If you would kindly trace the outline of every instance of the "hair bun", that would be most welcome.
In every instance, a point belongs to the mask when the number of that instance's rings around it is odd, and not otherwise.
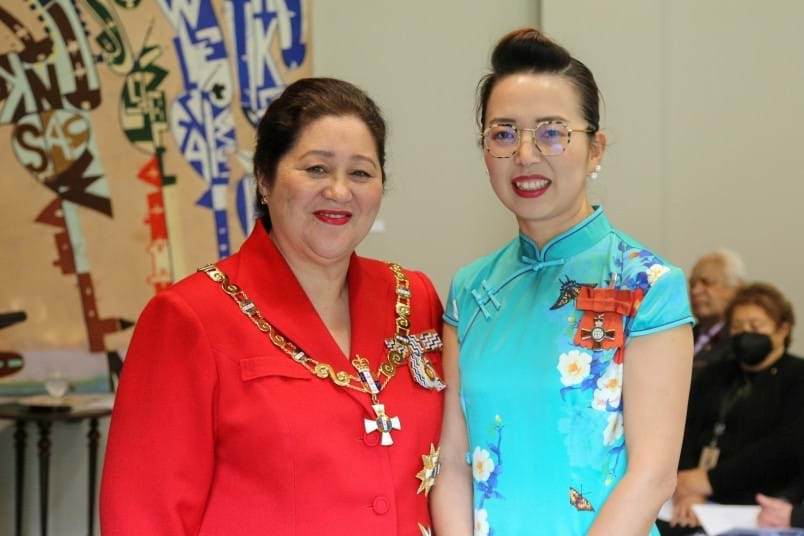
[[[570,64],[572,57],[567,50],[550,39],[537,29],[533,28],[522,28],[511,32],[501,39],[494,50],[491,60],[493,72],[500,74],[519,71],[525,69],[534,69],[540,71],[560,71],[564,69]]]
[[[478,86],[477,122],[482,133],[486,123],[486,108],[493,89],[500,80],[510,75],[519,73],[536,74],[551,74],[563,77],[576,89],[582,114],[591,129],[590,135],[599,129],[599,119],[600,93],[593,75],[586,65],[570,55],[568,50],[546,36],[536,28],[528,27],[512,31],[503,37],[496,46],[491,57],[492,71],[481,79]]]

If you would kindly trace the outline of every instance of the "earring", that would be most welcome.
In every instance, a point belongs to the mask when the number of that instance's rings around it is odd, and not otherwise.
[[[265,206],[268,206],[269,202],[267,194],[262,197],[262,201]]]
[[[598,164],[595,168],[593,172],[589,175],[590,180],[597,180],[599,177],[599,173],[601,170],[601,165]]]

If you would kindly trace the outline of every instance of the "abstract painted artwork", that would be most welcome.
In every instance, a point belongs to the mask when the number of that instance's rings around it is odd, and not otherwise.
[[[50,373],[67,374],[77,390],[94,390],[106,385],[107,361],[117,361],[126,348],[136,316],[149,298],[200,266],[233,253],[253,225],[254,187],[251,158],[255,127],[265,109],[290,81],[311,75],[310,0],[11,0],[0,2],[0,137],[0,192],[0,313],[25,310],[29,320],[0,331],[0,351],[22,354],[22,367],[7,375],[0,374],[0,393],[34,392]]]

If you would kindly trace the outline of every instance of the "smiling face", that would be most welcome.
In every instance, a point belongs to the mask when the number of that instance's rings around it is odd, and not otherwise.
[[[486,149],[484,156],[493,190],[505,206],[515,214],[521,230],[540,245],[581,221],[592,212],[585,190],[586,178],[601,161],[606,142],[604,133],[598,132],[591,137],[580,131],[589,127],[582,114],[578,92],[566,78],[555,74],[518,73],[503,77],[494,87],[487,103],[484,129],[494,125],[509,124],[521,129],[533,129],[545,121],[555,120],[565,123],[574,131],[563,153],[555,156],[544,156],[534,144],[532,131],[521,131],[521,143],[515,155],[508,158],[496,158]]]
[[[273,238],[284,255],[293,259],[305,260],[324,265],[347,261],[349,257],[368,232],[379,210],[383,193],[382,174],[374,140],[365,122],[354,116],[326,116],[312,122],[302,130],[295,145],[279,160],[273,184],[269,187],[264,179],[260,183],[261,194],[268,196]]]

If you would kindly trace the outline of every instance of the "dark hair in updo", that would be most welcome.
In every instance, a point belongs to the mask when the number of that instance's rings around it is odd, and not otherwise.
[[[365,92],[348,82],[330,78],[305,78],[292,83],[270,104],[257,127],[256,144],[253,160],[254,177],[259,181],[262,176],[268,186],[272,186],[275,179],[278,163],[294,146],[303,130],[314,121],[329,116],[353,116],[365,123],[373,139],[379,161],[383,185],[386,178],[385,161],[386,124],[377,105]],[[256,205],[257,212],[267,230],[271,228],[270,216],[257,188]]]
[[[492,72],[484,76],[478,84],[478,96],[477,117],[479,129],[483,132],[485,125],[487,104],[493,89],[499,81],[509,75],[521,73],[552,74],[563,76],[577,89],[580,99],[581,111],[591,130],[590,137],[599,129],[599,111],[600,93],[592,73],[584,64],[575,58],[562,46],[551,40],[536,28],[523,28],[509,33],[500,40],[493,51],[491,60]]]

